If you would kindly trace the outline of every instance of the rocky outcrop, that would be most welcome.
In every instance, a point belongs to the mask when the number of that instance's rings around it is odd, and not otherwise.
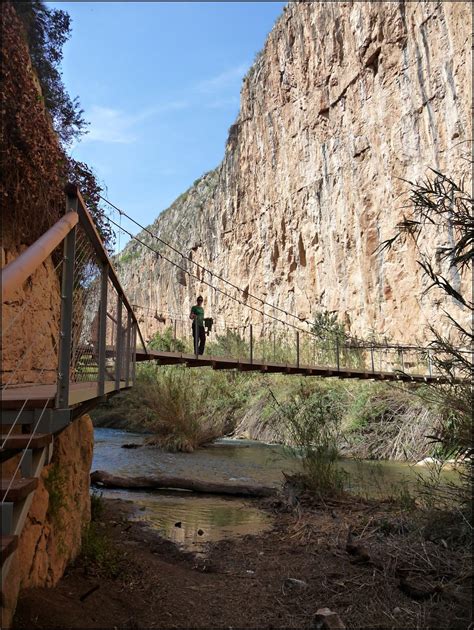
[[[318,310],[336,311],[351,333],[364,336],[374,333],[407,343],[422,340],[427,322],[441,324],[443,316],[437,293],[422,294],[426,285],[417,263],[418,251],[410,244],[388,252],[376,252],[381,242],[393,235],[394,227],[403,215],[409,186],[404,180],[419,180],[431,166],[459,179],[465,174],[469,188],[469,163],[463,160],[472,137],[470,60],[471,14],[468,3],[410,2],[291,2],[277,22],[242,85],[240,115],[230,129],[223,162],[217,170],[203,177],[152,224],[151,230],[170,240],[186,255],[166,254],[189,270],[193,259],[242,287],[241,301],[261,308],[261,303],[246,296],[248,292],[308,319]],[[233,293],[211,274],[193,269],[199,279],[192,278],[134,242],[125,249],[120,266],[124,285],[133,302],[146,309],[137,309],[147,336],[179,315],[185,318],[196,293],[204,294],[207,311],[226,321],[258,321],[262,317],[206,286],[203,281]],[[423,246],[434,252],[451,238],[450,234],[436,227],[424,235]],[[455,315],[466,322],[470,315],[451,303]],[[147,233],[139,237],[157,246]]]
[[[93,431],[92,422],[89,416],[82,416],[55,438],[52,462],[44,468],[27,519],[20,538],[17,552],[13,556],[3,594],[2,607],[2,627],[8,627],[15,608],[19,590],[25,588],[39,586],[54,586],[62,576],[66,567],[79,554],[81,543],[81,534],[84,527],[90,520],[89,476],[92,459],[93,443]]]

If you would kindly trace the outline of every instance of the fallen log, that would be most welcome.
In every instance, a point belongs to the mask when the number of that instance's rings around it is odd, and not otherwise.
[[[98,484],[107,488],[142,489],[174,489],[187,490],[199,493],[255,497],[267,497],[275,495],[278,492],[276,488],[262,486],[240,485],[229,483],[219,483],[179,477],[174,477],[163,475],[156,476],[136,477],[119,476],[111,474],[105,471],[98,470],[91,473],[91,483]]]

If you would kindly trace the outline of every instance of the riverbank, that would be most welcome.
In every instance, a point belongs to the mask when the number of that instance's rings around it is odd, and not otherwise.
[[[71,567],[55,589],[33,589],[22,592],[13,629],[88,628],[232,628],[308,628],[317,609],[327,607],[338,613],[348,628],[467,628],[471,619],[470,600],[472,569],[465,552],[426,527],[417,515],[404,516],[394,504],[347,499],[316,505],[303,497],[298,509],[290,510],[286,503],[268,499],[251,502],[270,513],[273,523],[272,529],[256,536],[245,536],[207,543],[205,554],[193,555],[156,533],[144,523],[129,520],[136,517],[134,503],[115,499],[103,500],[104,511],[94,526],[112,554],[105,564],[83,557]],[[350,529],[352,546],[347,544]]]
[[[113,398],[92,412],[95,427],[114,428],[136,432],[147,431],[154,435],[154,439],[168,450],[194,450],[198,446],[224,435],[270,443],[290,444],[294,442],[288,419],[288,409],[310,409],[323,400],[326,416],[331,419],[333,433],[339,450],[343,456],[362,459],[418,462],[424,458],[440,455],[429,436],[435,435],[439,429],[442,413],[425,386],[362,382],[351,382],[335,379],[309,379],[299,376],[230,374],[204,368],[191,374],[181,367],[160,368],[145,366],[140,368],[136,387]]]

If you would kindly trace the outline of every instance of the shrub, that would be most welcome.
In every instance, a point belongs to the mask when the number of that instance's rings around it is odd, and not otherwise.
[[[47,7],[45,3],[38,0],[32,0],[23,2],[14,2],[13,5],[24,26],[25,32],[29,47],[31,59],[40,83],[45,104],[51,115],[56,132],[64,143],[68,144],[83,134],[86,124],[82,116],[83,111],[80,107],[78,98],[72,99],[67,92],[62,79],[59,67],[63,54],[62,50],[65,43],[69,38],[71,30],[70,23],[70,17],[67,12]]]
[[[228,375],[202,368],[198,373],[182,366],[161,367],[149,366],[141,369],[135,386],[129,393],[126,400],[132,422],[139,422],[155,435],[148,441],[171,451],[184,451],[191,452],[197,447],[231,431],[233,427],[231,419],[233,409],[243,404],[241,381],[238,374]]]
[[[171,327],[167,327],[162,333],[160,332],[155,333],[155,334],[148,344],[150,349],[155,350],[175,352],[185,352],[186,346],[184,342],[179,339],[175,339]]]
[[[308,396],[306,385],[302,383],[298,392],[292,394],[287,402],[279,403],[273,394],[284,430],[290,441],[294,453],[301,457],[304,473],[304,480],[306,487],[319,496],[334,495],[340,494],[343,489],[345,473],[336,467],[340,429],[344,406],[341,398],[328,388],[324,386],[319,387]]]
[[[115,547],[105,531],[96,522],[91,522],[84,528],[82,536],[82,543],[80,559],[88,568],[106,577],[115,578],[119,576],[121,555]]]

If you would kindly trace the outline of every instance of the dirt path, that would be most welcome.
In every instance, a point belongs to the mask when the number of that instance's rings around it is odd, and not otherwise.
[[[349,628],[467,628],[470,620],[469,581],[454,582],[446,572],[456,558],[442,546],[420,541],[429,560],[421,560],[414,574],[425,599],[417,600],[400,589],[400,570],[410,562],[412,550],[418,552],[414,541],[399,523],[398,514],[374,505],[347,503],[319,509],[305,510],[298,515],[276,512],[274,530],[258,537],[250,536],[211,544],[207,555],[201,558],[185,553],[141,524],[128,522],[130,504],[119,500],[107,500],[101,523],[95,525],[109,540],[118,557],[117,566],[112,567],[116,577],[107,577],[93,563],[79,560],[54,589],[32,589],[21,594],[13,628],[231,628],[309,628],[314,614],[319,607],[328,607],[337,612]],[[362,562],[345,551],[349,524],[359,534],[369,552],[370,560]],[[432,585],[441,583],[440,571],[444,572],[443,593],[438,590],[427,596]],[[393,556],[401,545],[409,555],[403,561]]]

